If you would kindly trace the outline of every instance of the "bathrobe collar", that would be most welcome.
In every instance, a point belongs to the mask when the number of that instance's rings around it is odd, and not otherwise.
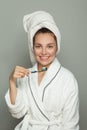
[[[41,82],[40,86],[38,86],[38,73],[33,73],[32,75],[32,72],[29,76],[29,86],[31,93],[33,99],[36,106],[37,106],[37,110],[39,110],[39,111],[44,118],[49,121],[50,119],[50,118],[47,111],[46,112],[46,107],[45,107],[43,99],[44,99],[44,96],[45,88],[49,87],[52,82],[53,82],[60,71],[61,66],[58,60],[57,61],[56,57],[48,69]],[[37,64],[35,64],[35,66],[30,70],[37,70]],[[38,95],[38,89],[40,90]]]

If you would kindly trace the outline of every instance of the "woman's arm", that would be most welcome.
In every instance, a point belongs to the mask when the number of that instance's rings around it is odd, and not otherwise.
[[[24,77],[24,76],[29,74],[29,70],[24,68],[25,67],[18,66],[17,65],[11,74],[9,78],[9,86],[10,90],[9,88],[10,91],[9,91],[11,103],[14,105],[15,103],[16,98],[17,94],[17,90],[16,83],[17,78],[21,78]]]
[[[79,100],[78,89],[78,85],[76,79],[72,78],[74,79],[70,79],[69,83],[67,85],[66,90],[64,90],[65,106],[64,104],[63,115],[63,130],[79,130]]]

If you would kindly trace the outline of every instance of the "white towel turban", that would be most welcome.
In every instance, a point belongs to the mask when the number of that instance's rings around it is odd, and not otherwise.
[[[30,14],[24,16],[23,21],[23,25],[26,33],[27,31],[28,35],[28,40],[29,48],[30,58],[33,65],[35,62],[36,62],[33,51],[33,38],[36,32],[40,29],[44,27],[49,29],[49,30],[53,32],[57,39],[58,50],[57,55],[60,50],[60,45],[61,35],[59,30],[53,18],[48,12],[42,11],[37,11],[35,12],[34,12]]]

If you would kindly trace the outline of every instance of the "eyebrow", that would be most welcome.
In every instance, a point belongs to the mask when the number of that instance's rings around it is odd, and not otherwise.
[[[46,45],[54,45],[56,43],[49,43]],[[43,45],[40,43],[36,43],[33,45]]]

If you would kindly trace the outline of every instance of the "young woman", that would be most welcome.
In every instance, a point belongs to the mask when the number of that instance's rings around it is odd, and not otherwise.
[[[15,130],[79,130],[79,108],[78,89],[78,85],[76,80],[73,74],[68,70],[62,66],[61,65],[56,57],[60,49],[60,38],[61,38],[59,30],[54,21],[52,17],[49,13],[42,11],[37,11],[24,17],[24,26],[25,30],[28,34],[29,46],[29,50],[31,61],[33,65],[32,68],[27,69],[23,67],[17,65],[10,76],[9,80],[10,84],[9,89],[5,96],[6,102],[13,117],[18,118],[24,117],[22,121],[15,127]]]

